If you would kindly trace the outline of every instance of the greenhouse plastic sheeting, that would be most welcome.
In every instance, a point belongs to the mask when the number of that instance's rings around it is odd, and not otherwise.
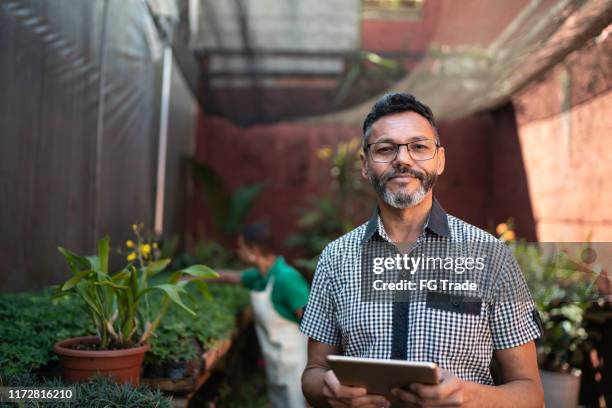
[[[160,89],[163,45],[147,5],[141,1],[106,0],[3,0],[0,4],[0,85],[0,183],[2,190],[0,249],[0,290],[26,290],[57,283],[67,277],[67,269],[57,249],[58,244],[80,253],[94,252],[97,239],[105,234],[111,234],[113,247],[120,247],[131,231],[130,224],[141,221],[151,226],[153,219],[158,152]],[[173,177],[179,177],[179,157],[191,150],[193,101],[177,69],[173,69],[171,113],[169,135],[170,152],[167,185],[174,186]],[[167,204],[168,211],[181,211],[180,202],[170,200]]]
[[[439,119],[453,119],[463,117],[479,111],[496,108],[507,102],[513,94],[521,90],[590,39],[596,37],[612,23],[612,0],[519,0],[495,2],[495,7],[489,7],[493,2],[482,0],[463,2],[452,0],[428,0],[428,4],[436,5],[436,23],[424,57],[415,68],[395,84],[391,89],[408,91],[426,100]],[[321,123],[326,122],[353,126],[360,125],[371,106],[382,94],[379,94],[356,106],[341,112],[310,118],[306,120]],[[504,15],[514,15],[503,24],[491,24],[503,21]]]

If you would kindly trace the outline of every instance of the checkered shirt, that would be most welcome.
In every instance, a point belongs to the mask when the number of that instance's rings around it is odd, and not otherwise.
[[[494,350],[516,347],[539,337],[542,332],[541,323],[520,268],[507,246],[488,233],[453,216],[446,214],[435,198],[425,227],[415,245],[431,242],[446,245],[482,245],[491,262],[478,280],[480,285],[478,293],[432,291],[426,290],[413,293],[401,300],[396,296],[390,301],[377,299],[363,289],[370,274],[364,274],[364,255],[391,256],[398,251],[388,238],[377,210],[368,222],[330,243],[321,254],[316,270],[309,299],[300,327],[305,334],[316,341],[339,346],[344,355],[358,357],[434,362],[465,380],[483,384],[493,384],[490,367]],[[430,278],[441,271],[427,271]]]

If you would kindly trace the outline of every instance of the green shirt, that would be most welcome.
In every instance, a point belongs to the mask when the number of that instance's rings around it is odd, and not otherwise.
[[[271,296],[272,303],[276,311],[282,316],[297,323],[298,320],[294,312],[305,306],[308,300],[309,292],[309,288],[307,283],[303,276],[294,268],[286,263],[282,256],[278,256],[270,269],[266,275],[262,276],[257,268],[251,268],[246,270],[241,273],[241,281],[244,286],[250,290],[261,291],[265,289],[270,277],[275,276]]]

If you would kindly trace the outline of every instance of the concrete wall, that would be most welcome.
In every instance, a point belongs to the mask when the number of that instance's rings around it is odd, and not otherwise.
[[[612,38],[602,36],[569,56],[540,80],[515,96],[514,101],[516,107],[520,141],[528,177],[529,196],[533,209],[538,239],[542,241],[583,241],[590,235],[594,241],[612,241],[612,152],[612,118],[609,111],[612,101]]]

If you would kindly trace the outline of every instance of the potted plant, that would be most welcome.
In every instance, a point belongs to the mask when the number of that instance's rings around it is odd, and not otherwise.
[[[540,244],[515,241],[511,225],[501,223],[496,230],[500,238],[509,244],[525,276],[541,318],[544,333],[537,343],[537,351],[541,377],[544,389],[546,406],[557,407],[577,407],[580,389],[581,372],[578,368],[590,351],[589,335],[585,328],[584,313],[595,300],[594,285],[597,275],[597,267],[578,260],[586,249],[582,244],[578,247],[574,244],[561,248],[552,244]]]
[[[132,225],[138,240],[126,242],[133,250],[128,256],[128,264],[114,274],[109,271],[110,239],[106,236],[98,241],[98,254],[94,256],[80,256],[62,247],[58,248],[70,267],[73,276],[57,288],[55,299],[70,293],[76,293],[84,302],[85,308],[96,329],[97,336],[66,339],[54,344],[54,350],[59,356],[64,378],[70,381],[83,381],[98,373],[113,377],[119,382],[128,382],[138,386],[144,354],[149,348],[148,342],[171,305],[175,304],[195,317],[195,313],[183,302],[182,297],[187,294],[184,287],[189,281],[181,279],[185,274],[200,278],[192,281],[207,295],[206,284],[201,279],[217,277],[217,273],[205,265],[194,265],[172,273],[164,283],[149,285],[150,279],[168,266],[171,259],[155,259],[154,251],[156,244],[143,239],[140,233],[142,226]],[[148,297],[154,292],[161,292],[164,297],[161,308],[154,313],[149,307]]]

